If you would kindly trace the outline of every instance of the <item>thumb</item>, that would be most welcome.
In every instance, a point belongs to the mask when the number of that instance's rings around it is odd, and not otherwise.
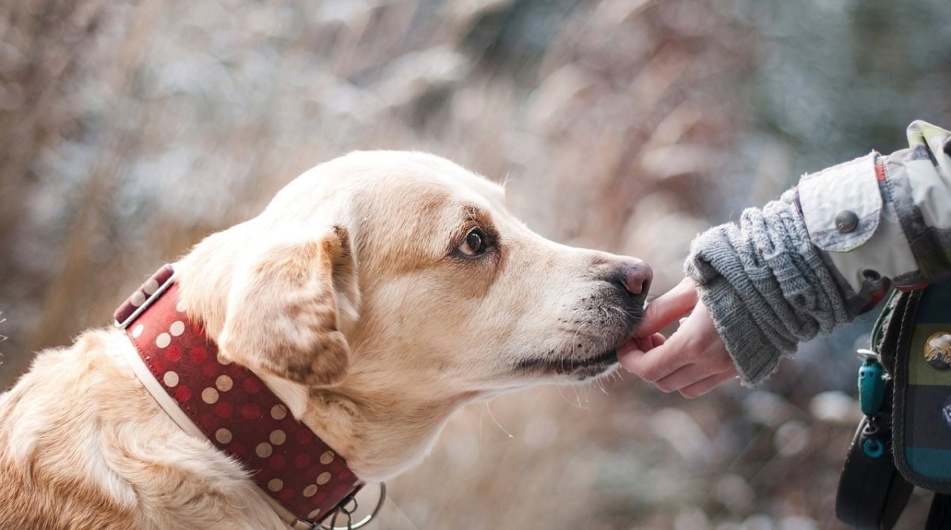
[[[697,303],[698,297],[694,281],[690,278],[685,278],[677,286],[650,302],[641,321],[634,332],[634,337],[645,337],[650,336],[676,321],[681,317],[692,310]]]

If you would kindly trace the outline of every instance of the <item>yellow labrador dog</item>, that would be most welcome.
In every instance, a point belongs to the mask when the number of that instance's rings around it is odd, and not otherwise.
[[[335,473],[348,479],[346,487],[387,480],[422,460],[451,413],[465,403],[541,383],[576,383],[614,371],[617,346],[630,336],[641,315],[652,271],[639,260],[560,245],[538,236],[505,210],[502,188],[439,157],[415,152],[356,152],[311,169],[285,187],[259,216],[205,239],[174,265],[173,290],[162,294],[145,287],[145,295],[169,298],[167,323],[142,315],[144,325],[84,332],[71,347],[40,352],[30,371],[0,398],[0,529],[304,529],[328,515],[328,509],[300,513],[296,506],[326,495]],[[189,389],[170,363],[186,371],[188,359],[205,362],[214,359],[206,374],[214,382]],[[175,341],[192,333],[208,344],[177,347]],[[245,402],[249,395],[269,391],[275,401]],[[204,423],[217,414],[230,423]],[[149,325],[166,331],[149,337]],[[244,424],[256,431],[238,435]]]

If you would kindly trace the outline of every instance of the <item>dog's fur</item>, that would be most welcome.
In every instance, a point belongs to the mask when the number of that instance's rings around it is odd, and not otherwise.
[[[319,166],[290,183],[258,217],[206,238],[176,265],[181,297],[191,319],[201,322],[226,357],[255,371],[293,412],[345,458],[355,474],[370,483],[390,478],[423,459],[451,411],[468,402],[535,384],[582,381],[610,372],[616,366],[612,351],[629,336],[640,315],[650,271],[637,260],[558,245],[533,233],[504,209],[502,188],[439,157],[415,153],[360,151]],[[148,395],[124,359],[132,345],[119,329],[84,332],[71,347],[42,352],[16,386],[0,397],[0,527],[7,529],[286,529],[238,465],[206,442],[182,432]],[[470,233],[476,228],[487,244],[483,253]]]

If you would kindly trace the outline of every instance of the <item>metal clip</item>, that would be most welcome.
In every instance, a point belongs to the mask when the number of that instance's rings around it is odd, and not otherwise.
[[[376,518],[384,503],[386,498],[386,490],[385,483],[380,482],[380,495],[376,505],[371,513],[359,521],[353,522],[353,515],[359,507],[356,497],[352,497],[341,505],[329,520],[329,524],[322,524],[319,528],[322,530],[355,530],[365,526]],[[342,515],[346,520],[346,526],[337,526],[337,519]]]

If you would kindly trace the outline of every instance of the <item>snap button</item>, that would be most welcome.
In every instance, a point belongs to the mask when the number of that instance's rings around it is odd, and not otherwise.
[[[835,216],[835,225],[837,230],[841,233],[849,233],[855,230],[858,225],[859,220],[858,216],[854,211],[848,210],[842,210]]]
[[[930,335],[924,345],[924,355],[926,360],[932,367],[943,370],[951,367],[951,333],[943,331]]]

